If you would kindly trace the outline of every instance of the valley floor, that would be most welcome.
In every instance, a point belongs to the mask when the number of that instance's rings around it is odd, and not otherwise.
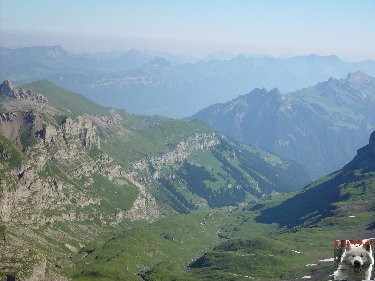
[[[200,211],[185,215],[174,215],[149,225],[140,225],[107,240],[89,245],[74,258],[76,268],[68,274],[75,280],[143,280],[147,281],[168,280],[295,280],[328,280],[333,272],[333,239],[361,239],[375,236],[374,230],[368,227],[373,214],[369,212],[362,213],[357,216],[345,216],[324,219],[315,227],[290,230],[280,229],[274,224],[262,224],[255,221],[257,213],[246,208],[241,207]]]

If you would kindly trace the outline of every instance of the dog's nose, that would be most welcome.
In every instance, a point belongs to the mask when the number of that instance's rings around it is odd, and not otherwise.
[[[357,260],[353,262],[355,263],[353,264],[355,268],[356,267],[360,267],[361,265],[361,263]]]

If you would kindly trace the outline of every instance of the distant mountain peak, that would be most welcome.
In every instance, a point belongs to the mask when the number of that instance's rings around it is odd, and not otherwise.
[[[280,90],[279,89],[275,87],[276,88],[272,88],[269,92],[271,94],[281,94]]]
[[[267,90],[267,89],[263,87],[264,88],[254,88],[254,89],[250,91],[248,95],[266,95],[270,92],[268,91]]]
[[[169,61],[162,57],[155,57],[155,58],[148,62],[143,68],[147,70],[154,70],[159,68],[166,67],[172,65],[169,62]]]
[[[228,102],[201,110],[192,117],[202,119],[221,132],[239,141],[256,146],[296,161],[306,166],[311,176],[316,178],[340,168],[353,158],[357,148],[367,142],[369,134],[374,129],[375,79],[368,75],[361,72],[349,73],[349,79],[343,79],[331,78],[314,86],[289,93],[283,94],[276,88],[268,91],[264,88],[256,88],[249,93],[238,97]],[[322,147],[322,139],[328,140]],[[332,148],[328,143],[336,143]]]
[[[40,46],[35,46],[23,48],[24,51],[26,51],[26,54],[30,54],[47,56],[55,58],[64,56],[69,55],[69,53],[59,45],[47,46],[42,45]]]
[[[300,56],[294,57],[294,59],[306,59],[312,61],[322,61],[320,60],[329,61],[341,61],[340,58],[335,55],[324,55],[312,54],[308,54],[310,55]]]
[[[68,54],[67,51],[60,46],[58,45],[54,45],[56,46],[51,46],[49,49],[48,55],[53,56],[55,57],[64,55]]]
[[[272,88],[272,89],[268,91],[267,89],[263,88],[255,88],[248,94],[244,96],[251,98],[250,97],[256,96],[263,97],[277,97],[281,95],[281,93],[278,88]]]
[[[361,71],[357,71],[355,72],[349,72],[346,79],[352,82],[357,82],[362,81],[375,79],[373,77]]]

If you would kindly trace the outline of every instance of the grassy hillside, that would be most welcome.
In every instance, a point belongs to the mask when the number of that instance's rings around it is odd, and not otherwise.
[[[277,223],[282,226],[293,227],[310,226],[315,224],[325,217],[329,217],[339,212],[345,214],[355,213],[357,209],[362,212],[370,212],[375,205],[375,198],[371,195],[375,194],[375,181],[374,177],[375,173],[375,140],[374,133],[372,133],[369,144],[363,148],[359,149],[355,158],[340,170],[332,174],[313,183],[305,188],[295,196],[283,202],[279,205],[264,210],[258,218],[258,222]]]
[[[174,266],[182,269],[184,264],[189,263],[191,259],[197,256],[209,245],[217,241],[217,237],[215,234],[217,230],[217,224],[220,223],[220,217],[207,211],[185,215],[173,215],[152,224],[141,225],[132,229],[126,230],[109,240],[90,244],[84,248],[81,254],[76,257],[77,269],[71,273],[75,280],[141,280],[135,273],[145,270],[157,264],[166,264],[170,263]]]
[[[47,97],[49,104],[55,108],[63,110],[67,115],[72,116],[77,116],[81,114],[85,113],[102,116],[108,114],[108,108],[103,107],[96,103],[81,95],[67,90],[57,86],[47,80],[41,80],[33,82],[21,86],[26,89],[31,89],[36,92],[38,92]]]
[[[297,229],[293,228],[279,227],[275,224],[260,223],[256,217],[260,214],[251,208],[234,210],[226,215],[222,214],[223,218],[220,228],[219,237],[226,238],[222,242],[211,248],[205,253],[190,264],[186,264],[187,268],[168,267],[163,264],[159,264],[142,274],[144,280],[150,281],[159,280],[225,280],[291,280],[300,279],[304,276],[311,276],[310,280],[325,280],[333,271],[333,260],[327,261],[333,257],[333,239],[362,239],[374,237],[374,211],[375,203],[373,197],[375,190],[375,173],[368,173],[365,181],[361,178],[341,186],[341,194],[352,194],[347,199],[334,204],[334,210],[327,216],[323,218],[312,227],[303,227],[309,224],[304,224]],[[293,211],[283,213],[284,216],[294,218]],[[272,200],[263,205],[271,205],[275,204]],[[181,279],[175,278],[180,275]],[[276,198],[276,202],[280,200]]]
[[[220,225],[219,237],[227,239],[211,248],[204,254],[189,265],[188,269],[183,269],[180,274],[184,280],[283,280],[300,279],[304,276],[310,276],[309,280],[325,280],[332,273],[333,260],[329,261],[333,253],[333,239],[363,239],[375,236],[374,224],[375,193],[374,140],[373,134],[370,140],[370,144],[360,149],[356,157],[340,171],[319,180],[294,195],[278,197],[265,202],[229,212]],[[157,265],[143,274],[143,280],[173,280],[178,274],[176,269],[169,269],[162,265]],[[266,236],[260,239],[259,235]]]
[[[294,229],[279,228],[276,224],[257,223],[256,218],[259,213],[248,208],[222,209],[195,212],[188,215],[169,216],[157,223],[128,231],[101,244],[90,247],[78,256],[78,265],[73,280],[112,280],[116,279],[157,281],[158,280],[187,280],[192,281],[207,280],[248,280],[252,278],[256,280],[284,280],[299,279],[305,276],[312,276],[311,280],[325,280],[332,272],[333,262],[322,261],[333,257],[333,239],[360,239],[374,236],[372,210],[358,210],[360,202],[353,200],[337,204],[337,208],[344,208],[348,210],[349,206],[357,206],[348,213],[338,212],[323,219],[313,227]],[[265,203],[271,205],[282,198],[277,198]],[[367,188],[374,188],[371,184]]]

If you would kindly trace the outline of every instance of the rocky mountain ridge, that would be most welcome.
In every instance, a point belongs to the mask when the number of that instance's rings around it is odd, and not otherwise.
[[[366,143],[367,136],[375,127],[375,78],[361,72],[349,73],[345,79],[330,79],[317,85],[290,93],[283,94],[277,89],[268,90],[264,89],[255,89],[249,93],[226,103],[213,105],[196,113],[191,119],[198,118],[205,121],[217,130],[243,143],[247,143],[296,161],[305,166],[312,177],[317,178],[340,168],[354,156],[356,149]]]
[[[22,99],[26,100],[35,101],[39,103],[48,103],[48,102],[47,98],[42,95],[38,93],[33,92],[31,89],[26,90],[22,88],[17,88],[11,81],[7,80],[5,80],[0,86],[0,98],[2,94],[3,95],[10,97],[8,98],[18,99]]]

